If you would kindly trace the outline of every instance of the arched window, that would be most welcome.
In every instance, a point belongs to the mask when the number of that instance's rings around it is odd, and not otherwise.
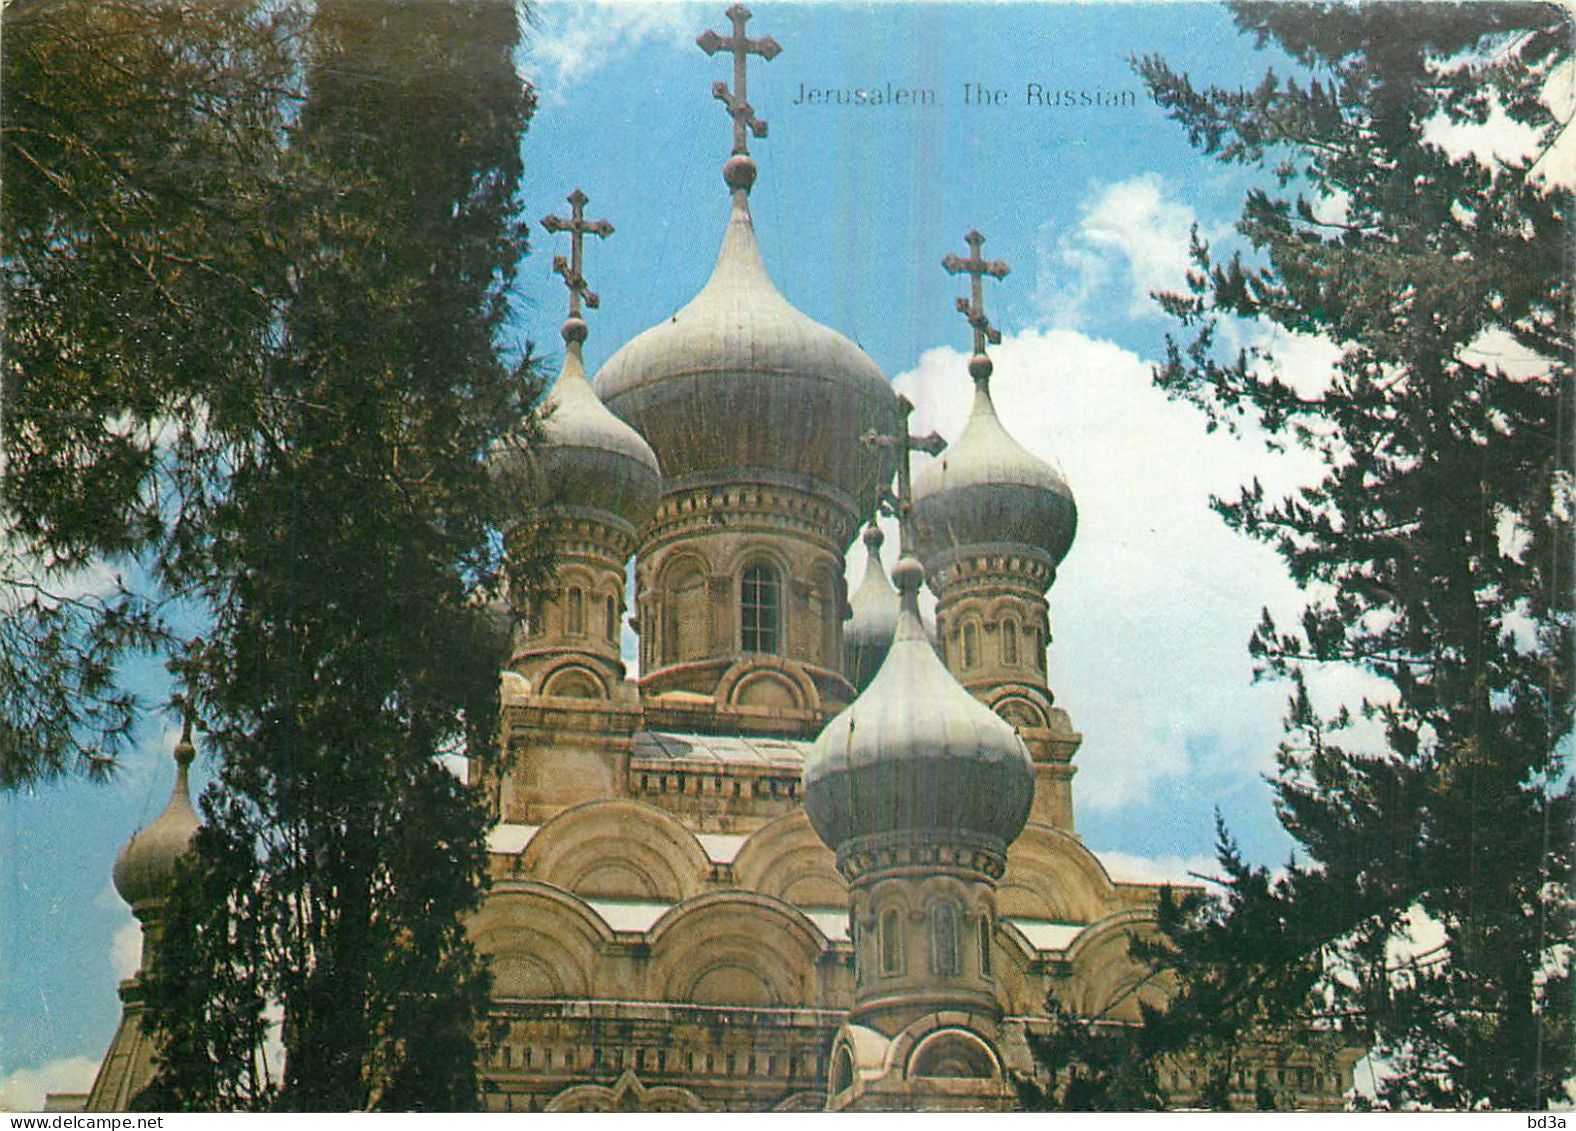
[[[1032,640],[1036,667],[1043,672],[1046,668],[1046,651],[1048,640],[1041,630],[1037,628],[1032,631]]]
[[[781,585],[780,575],[773,566],[765,564],[754,564],[744,571],[741,586],[741,646],[745,652],[775,653],[779,651]]]
[[[1007,665],[1017,665],[1019,661],[1019,648],[1018,631],[1016,623],[1012,619],[1007,619],[1002,622],[1001,629],[1001,642],[1002,662]]]
[[[895,909],[888,909],[880,916],[879,935],[881,973],[887,976],[901,974],[903,970],[903,961],[900,913]]]
[[[620,627],[618,621],[618,600],[613,596],[608,594],[605,598],[605,623],[606,637],[609,643],[616,644],[620,642]]]
[[[851,1087],[854,1081],[854,1068],[851,1054],[847,1045],[840,1047],[834,1059],[829,1085],[829,1089],[832,1095],[837,1095]]]
[[[576,587],[568,589],[567,603],[566,630],[569,635],[581,635],[584,629],[583,593],[581,589]]]
[[[943,976],[955,976],[960,973],[959,938],[957,915],[954,905],[949,901],[942,900],[932,906],[930,915],[932,962],[932,973]]]
[[[967,622],[963,625],[961,634],[962,656],[962,665],[964,669],[973,669],[978,663],[978,628],[973,622]]]
[[[988,979],[992,977],[991,954],[992,931],[989,916],[985,914],[981,914],[978,919],[979,968],[981,976]]]

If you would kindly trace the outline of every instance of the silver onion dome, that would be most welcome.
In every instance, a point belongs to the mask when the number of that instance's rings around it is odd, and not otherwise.
[[[1076,532],[1077,510],[1070,487],[1055,469],[1023,448],[1001,424],[990,393],[988,359],[974,358],[970,368],[976,375],[973,409],[961,436],[918,476],[914,488],[913,524],[919,555],[930,573],[953,552],[988,548],[1031,553],[1048,558],[1053,569],[1065,557]]]
[[[188,723],[172,752],[177,768],[175,784],[166,807],[154,821],[131,838],[117,856],[112,873],[115,889],[134,911],[165,899],[173,881],[178,860],[186,853],[199,828],[199,821],[190,799],[188,769],[195,755]]]
[[[1003,852],[1027,822],[1035,789],[1031,757],[1012,726],[970,695],[947,670],[926,637],[917,603],[924,570],[912,557],[904,557],[892,571],[901,600],[893,642],[879,671],[853,703],[829,722],[810,749],[804,773],[804,802],[809,819],[824,842],[835,849],[855,838],[902,834],[981,841]]]
[[[587,379],[582,358],[585,323],[573,317],[563,325],[567,353],[558,380],[543,403],[542,442],[526,457],[532,494],[542,503],[577,507],[610,514],[638,529],[653,514],[661,484],[656,456],[641,435],[606,408]]]
[[[640,431],[658,455],[663,475],[671,481],[757,481],[762,471],[825,486],[861,514],[873,510],[885,455],[859,442],[866,431],[890,432],[895,418],[895,395],[877,365],[853,342],[795,309],[778,291],[767,273],[756,239],[745,187],[734,186],[731,216],[711,278],[697,296],[668,320],[643,332],[615,353],[595,377],[595,390],[613,412]]]
[[[862,583],[849,599],[851,614],[843,633],[846,675],[859,688],[866,686],[879,668],[894,638],[900,610],[900,597],[887,576],[882,564],[880,553],[885,536],[873,521],[866,528],[863,538],[867,553],[867,565]]]

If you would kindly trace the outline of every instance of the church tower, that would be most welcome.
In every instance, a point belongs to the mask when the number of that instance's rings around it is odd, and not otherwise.
[[[657,453],[663,477],[660,503],[641,537],[637,569],[642,698],[684,727],[808,734],[854,694],[843,670],[844,552],[862,520],[873,513],[885,456],[858,441],[869,430],[889,430],[895,398],[885,377],[860,347],[791,306],[769,278],[756,238],[749,201],[757,170],[747,140],[767,131],[748,103],[746,60],[752,54],[769,61],[781,50],[773,39],[746,37],[747,9],[732,7],[730,37],[708,32],[698,41],[707,54],[733,54],[733,84],[714,87],[733,120],[733,152],[722,173],[732,202],[727,226],[711,279],[690,303],[616,352],[596,377],[595,389],[610,409],[642,434]]]
[[[162,933],[166,901],[180,858],[188,851],[200,825],[190,798],[188,769],[195,756],[189,717],[172,753],[178,770],[170,798],[161,815],[127,842],[116,859],[112,876],[117,893],[129,904],[142,929],[141,959],[137,973],[120,984],[123,1015],[83,1108],[88,1112],[130,1111],[154,1077],[156,1045],[143,1026],[144,1006],[142,976],[150,967]]]
[[[587,287],[582,265],[583,237],[589,233],[604,238],[614,230],[606,220],[587,221],[583,214],[588,198],[578,188],[567,197],[573,212],[568,220],[551,214],[543,220],[544,229],[570,233],[571,256],[555,258],[554,269],[564,280],[570,295],[569,313],[560,330],[566,354],[557,382],[542,407],[542,444],[520,470],[544,520],[546,538],[557,560],[553,591],[526,607],[511,652],[510,668],[542,695],[577,699],[609,700],[625,676],[621,650],[626,564],[634,551],[639,528],[649,519],[656,502],[659,477],[656,457],[642,437],[605,408],[587,381],[582,351],[589,330],[581,315],[581,303],[595,309],[599,297]]]
[[[1034,758],[1038,782],[1034,813],[1039,820],[1072,832],[1071,760],[1081,741],[1063,710],[1056,708],[1046,675],[1046,651],[1051,636],[1046,595],[1076,533],[1077,512],[1072,493],[1059,472],[1021,447],[1000,422],[990,391],[993,363],[985,347],[1001,339],[984,312],[982,278],[1004,278],[1009,265],[982,257],[983,236],[972,230],[966,237],[968,257],[948,256],[942,264],[949,273],[971,276],[971,296],[956,303],[972,328],[975,349],[967,367],[975,387],[971,413],[959,438],[916,478],[912,516],[917,550],[936,596],[939,643],[947,665],[964,687],[1019,729]]]
[[[808,753],[804,778],[805,811],[849,884],[849,933],[853,950],[855,1002],[833,1046],[827,1105],[833,1110],[985,1109],[1009,1105],[999,1030],[1001,1008],[994,967],[997,883],[1006,868],[1007,850],[1027,823],[1035,786],[1029,753],[1009,724],[967,693],[939,660],[919,618],[918,597],[924,570],[912,556],[904,556],[893,571],[901,605],[894,640],[878,673],[854,703],[830,722]]]

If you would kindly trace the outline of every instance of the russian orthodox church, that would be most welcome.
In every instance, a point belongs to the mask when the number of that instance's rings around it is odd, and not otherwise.
[[[712,276],[689,304],[620,348],[588,379],[582,238],[613,230],[583,216],[584,194],[545,227],[570,233],[571,255],[554,263],[571,292],[561,373],[545,404],[544,442],[523,467],[558,564],[552,588],[519,612],[501,688],[504,755],[494,770],[472,773],[498,820],[489,840],[492,886],[471,930],[494,975],[492,1011],[502,1034],[481,1067],[491,1110],[1001,1110],[1015,1106],[1014,1077],[1037,1075],[1027,1038],[1058,1012],[1125,1023],[1165,992],[1128,958],[1128,940],[1153,922],[1158,886],[1114,880],[1075,833],[1071,784],[1080,737],[1047,684],[1048,592],[1075,536],[1077,509],[1064,477],[1015,441],[994,409],[982,278],[1006,275],[1006,264],[984,259],[978,232],[943,267],[970,280],[970,298],[958,300],[973,332],[971,416],[952,443],[908,435],[908,404],[858,345],[795,309],[774,286],[757,243],[749,193],[758,173],[746,143],[765,131],[746,98],[746,56],[775,57],[777,43],[745,36],[746,9],[733,6],[731,35],[702,34],[701,48],[734,56],[733,86],[715,85],[734,122],[734,149],[723,170],[729,210]],[[186,742],[171,807],[123,851],[114,878],[151,936],[158,931],[158,884],[197,827],[185,789]],[[134,977],[121,987],[126,1012],[88,1106],[122,1109],[152,1070]],[[1295,1054],[1279,1063],[1307,1107],[1339,1107],[1354,1058]],[[883,510],[901,519],[901,557],[888,577],[874,518]],[[858,536],[868,549],[864,581],[848,594],[844,555]],[[625,618],[639,636],[638,676],[620,658]],[[909,451],[938,455],[910,484]],[[933,626],[921,614],[922,586],[937,598]]]

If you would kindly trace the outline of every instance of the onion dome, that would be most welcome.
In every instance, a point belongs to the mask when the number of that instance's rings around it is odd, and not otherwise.
[[[1053,568],[1065,557],[1076,531],[1077,511],[1071,490],[1057,470],[1024,449],[1006,430],[999,419],[989,391],[990,359],[978,355],[970,360],[970,373],[976,378],[972,412],[960,437],[917,477],[914,488],[913,523],[918,552],[933,571],[938,557],[950,551],[976,546],[1028,551],[1049,557]]]
[[[711,279],[692,301],[666,321],[640,334],[614,354],[595,378],[596,391],[611,410],[645,436],[658,455],[664,477],[695,477],[703,481],[760,481],[762,472],[775,472],[828,487],[863,514],[873,510],[883,455],[859,441],[867,431],[890,432],[896,399],[881,370],[857,345],[790,306],[769,278],[757,243],[748,204],[747,157],[730,161],[731,215]]]
[[[641,435],[609,411],[595,393],[586,377],[582,354],[586,323],[573,317],[563,325],[567,353],[558,380],[545,402],[546,416],[537,464],[552,502],[606,511],[639,528],[655,509],[659,488],[657,457]]]
[[[1031,757],[1012,726],[969,694],[947,670],[926,637],[917,604],[924,571],[913,557],[904,557],[892,571],[901,598],[894,640],[878,673],[853,703],[829,722],[810,749],[804,773],[804,803],[809,819],[823,841],[835,849],[855,838],[907,833],[984,844],[1002,853],[1026,824],[1035,789]]]
[[[843,638],[848,678],[858,687],[864,687],[873,676],[888,652],[895,634],[900,608],[899,595],[889,580],[883,567],[880,552],[885,537],[873,521],[866,528],[863,539],[867,552],[867,564],[863,582],[850,598],[851,616],[844,628]]]
[[[172,793],[164,810],[149,826],[135,834],[120,851],[113,868],[113,882],[121,897],[135,910],[148,903],[163,900],[173,881],[177,861],[186,853],[200,825],[189,796],[188,768],[195,756],[189,719],[173,752],[178,771]]]

